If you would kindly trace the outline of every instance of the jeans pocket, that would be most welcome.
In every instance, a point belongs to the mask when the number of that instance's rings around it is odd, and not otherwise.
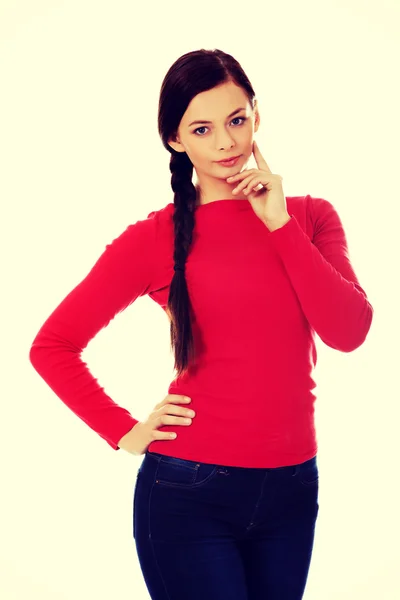
[[[200,463],[179,458],[163,455],[159,455],[152,453],[159,457],[158,465],[155,477],[155,483],[162,486],[180,488],[198,488],[203,486],[217,475],[219,468],[217,464]]]
[[[318,484],[319,480],[319,473],[316,456],[300,464],[296,465],[296,470],[295,475],[298,480],[302,485],[307,486],[313,486]]]

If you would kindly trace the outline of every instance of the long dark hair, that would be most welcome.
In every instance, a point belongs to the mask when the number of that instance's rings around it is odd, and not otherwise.
[[[174,193],[174,247],[173,262],[181,268],[176,270],[171,282],[166,311],[170,319],[171,350],[175,350],[175,367],[178,377],[187,371],[190,362],[194,357],[194,343],[191,324],[191,307],[184,270],[186,261],[190,250],[195,222],[195,210],[197,202],[197,191],[192,181],[193,165],[186,152],[176,152],[167,141],[175,138],[181,120],[191,100],[198,94],[231,81],[243,89],[254,109],[255,91],[239,63],[230,55],[218,49],[209,50],[202,49],[184,54],[178,58],[168,71],[162,83],[160,94],[158,112],[158,130],[164,146],[170,153],[171,186]]]

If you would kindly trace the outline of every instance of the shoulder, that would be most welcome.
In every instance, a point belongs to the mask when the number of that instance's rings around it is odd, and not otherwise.
[[[332,224],[341,225],[341,221],[337,211],[333,204],[328,200],[322,197],[314,196],[308,194],[299,196],[290,196],[286,197],[287,203],[287,209],[289,213],[295,216],[299,224],[311,239],[323,228]]]
[[[146,220],[151,221],[155,227],[162,225],[165,222],[170,220],[174,212],[174,203],[168,203],[168,204],[159,209],[151,211],[147,216]]]
[[[335,209],[331,202],[326,199],[321,197],[312,196],[309,194],[298,196],[286,196],[288,210],[292,210],[296,213],[302,214],[311,219],[322,216],[325,214],[335,210]]]
[[[169,207],[173,207],[173,205],[168,205],[160,209],[151,211],[146,217],[143,217],[127,225],[127,226],[122,235],[127,238],[131,237],[134,238],[143,237],[147,238],[151,241],[154,241],[154,238],[157,237],[159,228],[163,221],[166,221],[172,211]]]
[[[111,257],[115,254],[128,254],[139,251],[147,255],[153,253],[155,248],[156,242],[158,238],[159,220],[159,211],[151,211],[147,216],[139,218],[125,225],[125,228],[112,238],[106,245],[106,255]]]

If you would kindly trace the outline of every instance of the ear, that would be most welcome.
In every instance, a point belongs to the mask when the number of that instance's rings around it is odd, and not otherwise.
[[[185,148],[183,146],[179,140],[180,139],[176,136],[172,138],[171,137],[169,141],[168,139],[168,144],[177,152],[186,152]]]
[[[254,112],[254,132],[257,132],[258,129],[260,124],[260,116],[258,108],[257,101],[255,101]]]

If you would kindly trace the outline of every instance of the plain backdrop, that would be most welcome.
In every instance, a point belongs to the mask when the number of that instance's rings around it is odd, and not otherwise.
[[[255,139],[273,172],[281,174],[286,195],[310,194],[328,199],[336,207],[345,228],[353,267],[374,308],[373,325],[363,346],[348,355],[328,348],[317,338],[318,364],[313,376],[317,382],[316,421],[319,446],[320,510],[305,600],[399,600],[399,561],[399,316],[399,100],[398,85],[400,6],[396,0],[262,1],[229,3],[172,1],[137,4],[126,0],[100,1],[2,0],[0,6],[1,392],[0,597],[4,600],[77,600],[119,598],[149,599],[141,572],[132,535],[133,487],[142,458],[114,450],[70,411],[37,374],[27,358],[33,338],[49,314],[91,268],[107,244],[133,223],[174,200],[170,185],[169,156],[157,133],[157,109],[161,81],[172,63],[185,52],[201,48],[219,48],[235,56],[250,77],[258,99],[262,123]],[[115,318],[90,344],[81,356],[109,395],[141,421],[163,399],[174,376],[168,322],[162,309],[145,296]]]

